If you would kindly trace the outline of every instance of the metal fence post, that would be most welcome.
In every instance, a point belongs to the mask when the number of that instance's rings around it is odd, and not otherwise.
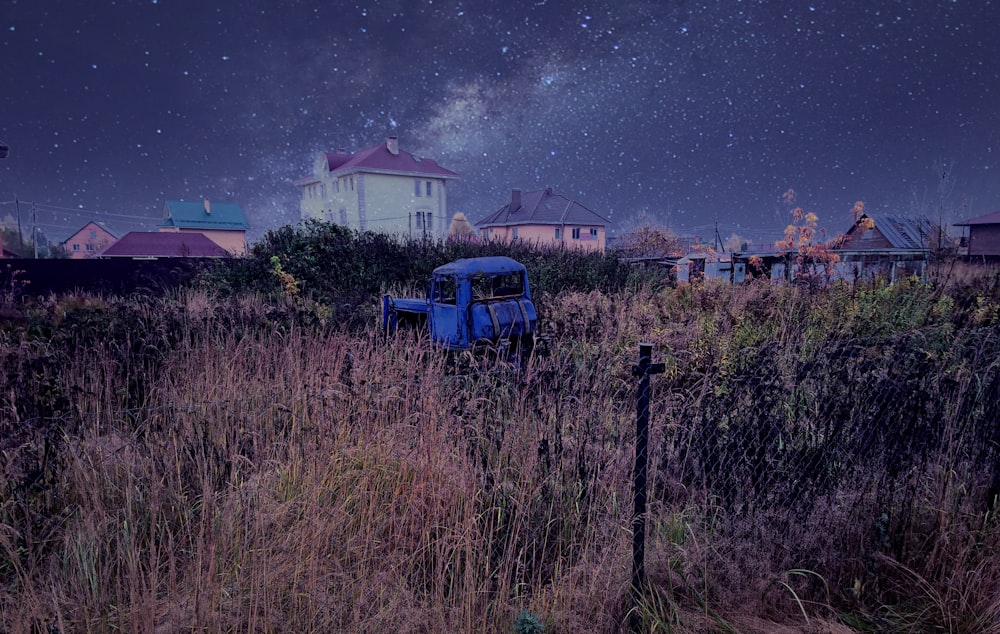
[[[650,395],[650,376],[665,372],[665,363],[652,364],[651,359],[653,343],[639,343],[639,362],[632,370],[632,375],[638,377],[635,457],[633,480],[634,489],[632,526],[633,540],[633,566],[630,592],[631,606],[629,613],[629,628],[631,632],[639,632],[643,623],[639,610],[645,581],[644,566],[645,521],[647,497],[647,475]]]

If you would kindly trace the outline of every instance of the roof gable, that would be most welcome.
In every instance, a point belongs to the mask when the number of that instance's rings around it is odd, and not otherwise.
[[[553,192],[551,188],[524,193],[516,189],[512,192],[511,202],[474,224],[479,228],[498,226],[531,225],[593,225],[608,226],[608,220],[577,202]]]
[[[197,233],[157,232],[130,232],[114,243],[97,253],[94,257],[229,257],[231,254],[203,234]]]
[[[164,220],[157,226],[205,230],[216,230],[247,231],[250,227],[244,212],[239,204],[222,202],[212,202],[207,199],[203,201],[193,202],[174,200],[168,200],[165,205],[164,212]]]
[[[118,236],[96,221],[89,221],[82,227],[68,236],[62,243],[65,244],[69,242],[78,236],[80,236],[92,230],[97,231],[108,236],[112,239],[117,239]]]
[[[351,154],[343,150],[335,152],[324,152],[317,157],[317,163],[321,169],[323,160],[330,174],[345,174],[357,172],[385,173],[449,179],[459,178],[458,174],[441,166],[433,159],[420,157],[399,148],[397,137],[389,137],[385,143],[370,147]],[[320,175],[314,174],[299,179],[295,182],[301,185],[316,182]]]

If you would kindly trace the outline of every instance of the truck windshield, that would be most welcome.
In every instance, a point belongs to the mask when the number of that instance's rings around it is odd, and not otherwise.
[[[508,273],[508,274],[489,276],[474,276],[472,282],[473,298],[478,300],[505,297],[520,296],[524,293],[523,279],[521,273]]]

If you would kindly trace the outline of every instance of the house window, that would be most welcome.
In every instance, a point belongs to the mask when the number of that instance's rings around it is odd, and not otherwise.
[[[346,208],[342,208],[339,210],[339,214],[340,224],[343,225],[347,225],[347,213]]]
[[[349,178],[350,187],[351,191],[354,191],[355,187],[354,184],[354,180],[353,176]]]
[[[419,211],[415,213],[415,228],[420,231],[427,233],[433,231],[433,216],[431,211]]]
[[[74,252],[78,252],[80,250],[80,246],[78,243],[74,243],[72,246],[72,248]]]
[[[580,238],[580,227],[576,227],[572,229],[572,239],[577,240],[581,239]]]
[[[418,197],[422,196],[421,195],[421,183],[419,180],[415,180],[414,183],[414,195]]]
[[[86,246],[86,250],[90,252],[92,252],[94,249],[94,245],[90,243],[87,243]]]
[[[89,237],[92,239],[96,239],[97,235],[97,231],[95,230],[91,230],[89,233]]]
[[[432,182],[427,180],[426,185],[426,196],[431,198],[432,194]]]
[[[596,240],[598,235],[598,229],[596,228],[591,228],[590,231],[591,238]]]
[[[560,227],[556,227],[554,231],[554,236],[555,240],[561,240],[562,238],[562,230]]]
[[[517,240],[519,236],[518,231],[518,227],[513,227],[511,231],[512,238]]]

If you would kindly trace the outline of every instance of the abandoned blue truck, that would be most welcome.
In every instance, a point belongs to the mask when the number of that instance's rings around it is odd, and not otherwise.
[[[515,349],[529,350],[533,347],[537,326],[537,316],[531,296],[526,267],[512,258],[501,256],[490,256],[457,260],[434,269],[425,298],[395,298],[383,295],[383,328],[391,332],[402,326],[426,327],[434,343],[450,350],[467,350],[482,344],[493,346],[513,345]]]

